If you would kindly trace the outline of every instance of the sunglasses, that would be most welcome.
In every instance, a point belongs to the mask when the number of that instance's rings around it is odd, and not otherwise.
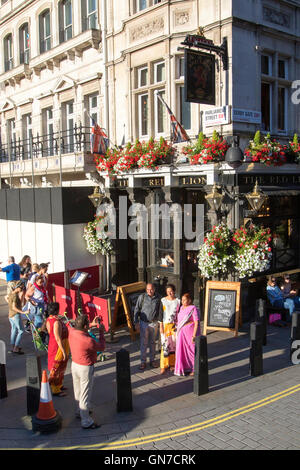
[[[274,283],[277,281],[274,279],[272,279],[271,282]]]

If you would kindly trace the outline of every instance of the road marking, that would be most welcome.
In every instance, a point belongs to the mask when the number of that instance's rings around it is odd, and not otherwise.
[[[250,404],[208,420],[178,429],[136,438],[108,443],[101,443],[90,445],[78,446],[59,448],[52,448],[52,450],[62,449],[63,450],[88,449],[109,450],[114,450],[141,445],[177,437],[205,429],[227,421],[265,406],[275,402],[300,391],[300,384],[298,384],[275,394]]]
[[[177,429],[151,435],[113,442],[111,443],[106,442],[95,444],[66,447],[44,448],[35,448],[30,450],[74,450],[79,449],[112,450],[123,449],[129,447],[137,446],[160,441],[181,436],[187,434],[199,431],[220,424],[237,417],[251,412],[289,396],[300,391],[300,383],[294,386],[255,402],[237,409],[218,416],[205,421]],[[5,449],[8,450],[28,450],[30,449],[15,449]]]

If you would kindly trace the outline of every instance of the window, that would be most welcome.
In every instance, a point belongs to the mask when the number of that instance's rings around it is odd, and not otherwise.
[[[148,82],[148,67],[143,67],[138,69],[138,85],[139,89],[141,87],[147,86]]]
[[[183,129],[191,129],[191,106],[190,102],[185,101],[184,86],[180,86],[178,87],[179,91],[179,120],[180,124],[185,128]]]
[[[72,4],[71,0],[64,0],[59,3],[59,29],[60,27],[59,36],[59,42],[61,43],[66,41],[72,38]]]
[[[64,124],[63,141],[64,152],[69,153],[74,151],[74,126],[75,122],[74,109],[74,100],[64,103],[63,108],[63,115],[64,113],[63,120]]]
[[[176,117],[182,126],[186,129],[191,129],[191,103],[186,101],[185,102],[184,85],[185,63],[183,55],[176,58],[176,74],[177,96],[177,102]]]
[[[139,101],[138,105],[139,107],[139,111],[138,109],[139,114],[138,118],[139,124],[139,136],[143,137],[144,136],[148,136],[149,134],[149,112],[148,108],[149,108],[148,104],[149,100],[148,94],[143,94],[145,95],[139,95],[138,99]]]
[[[42,113],[43,125],[43,134],[44,132],[43,141],[44,147],[43,156],[50,156],[54,155],[54,128],[53,109],[52,107],[48,107],[50,108],[43,109]]]
[[[171,211],[168,209],[166,204],[162,197],[161,193],[155,191],[155,201],[156,207],[161,207],[156,215],[154,220],[150,220],[154,230],[155,235],[154,242],[154,259],[155,265],[165,268],[174,273],[174,219]]]
[[[136,131],[135,133],[138,138],[144,138],[152,136],[164,135],[166,131],[166,107],[159,98],[158,93],[165,101],[165,91],[164,87],[165,83],[165,61],[159,61],[138,67],[135,71],[135,89],[133,92],[136,97],[135,103],[137,108]]]
[[[8,140],[10,145],[11,159],[11,160],[15,160],[16,158],[16,132],[15,119],[9,119],[8,122]]]
[[[31,158],[31,148],[32,128],[32,118],[31,114],[27,114],[22,116],[22,126],[24,145],[24,158],[26,159]]]
[[[140,11],[157,4],[161,2],[163,0],[134,0],[134,12],[136,12]]]
[[[164,62],[161,62],[154,64],[154,82],[156,83],[160,82],[165,81],[165,64]]]
[[[4,67],[5,73],[13,68],[13,47],[12,34],[8,34],[4,39]]]
[[[288,100],[289,88],[285,81],[288,79],[288,60],[277,56],[265,55],[261,55],[261,71],[262,75],[261,84],[261,101],[262,123],[262,130],[267,132],[288,133]]]
[[[254,222],[258,225],[262,225],[266,227],[270,227],[273,234],[273,243],[272,270],[282,270],[291,269],[297,266],[297,261],[299,258],[299,245],[300,221],[298,208],[300,201],[299,196],[280,196],[270,196],[265,204],[263,205]]]
[[[20,27],[19,32],[19,42],[20,60],[20,64],[29,64],[29,59],[30,43],[29,28],[28,23],[27,23]]]
[[[165,130],[166,116],[166,108],[162,101],[161,101],[157,95],[161,96],[165,101],[165,92],[164,90],[160,90],[156,95],[155,93],[155,133],[156,135],[165,133],[166,129]]]
[[[98,110],[98,94],[96,93],[92,94],[87,96],[87,103],[89,118],[89,127],[92,127],[93,125],[93,119],[94,121],[94,122],[99,123]]]
[[[97,19],[97,1],[95,0],[83,0],[81,1],[82,21],[82,30],[85,31],[89,29],[96,29],[98,28]]]
[[[51,46],[51,31],[50,18],[51,20],[50,14],[50,10],[45,10],[39,17],[39,28],[40,48],[40,52],[42,53],[47,51],[50,50]]]

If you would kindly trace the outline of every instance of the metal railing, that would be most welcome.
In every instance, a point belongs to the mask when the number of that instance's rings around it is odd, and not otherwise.
[[[79,126],[75,125],[73,129],[68,129],[60,133],[58,132],[47,134],[41,136],[38,134],[34,137],[32,137],[32,152],[30,139],[22,139],[12,140],[8,143],[2,144],[0,143],[0,163],[12,161],[26,160],[31,158],[31,152],[33,158],[37,158],[57,156],[61,153],[62,154],[85,152],[90,151],[90,143],[91,127],[84,127],[80,124]],[[59,141],[61,142],[59,150]]]

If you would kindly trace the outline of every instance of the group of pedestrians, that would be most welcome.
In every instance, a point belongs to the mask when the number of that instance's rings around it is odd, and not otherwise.
[[[159,294],[155,292],[155,286],[150,282],[146,287],[146,292],[139,296],[134,311],[134,322],[136,330],[140,335],[141,363],[139,367],[140,370],[145,370],[146,366],[147,352],[148,346],[150,351],[150,367],[155,368],[159,366],[155,360],[155,343],[158,331],[160,331],[162,348],[161,347],[160,362],[161,374],[165,374],[168,369],[178,376],[190,375],[194,375],[195,338],[200,335],[200,313],[197,307],[192,304],[192,300],[189,293],[185,293],[181,298],[181,302],[176,296],[175,286],[171,284],[166,285],[166,296],[162,298]]]
[[[7,291],[5,298],[9,306],[9,319],[11,326],[11,352],[15,354],[24,354],[20,345],[22,336],[25,330],[21,314],[26,315],[27,319],[27,330],[31,321],[35,328],[40,328],[44,320],[44,312],[48,302],[47,285],[48,279],[47,272],[49,263],[36,264],[32,264],[30,256],[25,255],[18,265],[13,256],[9,257],[6,266],[0,268],[0,271],[6,273]]]
[[[11,354],[24,354],[20,345],[21,339],[25,330],[23,323],[27,317],[38,332],[46,331],[48,338],[48,359],[49,383],[53,396],[62,397],[67,395],[63,383],[70,352],[72,356],[72,373],[74,393],[76,405],[76,416],[81,418],[81,424],[84,429],[93,429],[100,426],[94,422],[91,413],[91,400],[94,372],[94,365],[97,360],[97,352],[104,350],[105,344],[96,341],[89,335],[88,330],[93,327],[99,326],[98,317],[90,323],[87,315],[80,315],[75,321],[75,325],[71,326],[70,322],[65,323],[59,316],[59,304],[55,302],[50,302],[47,291],[48,276],[47,272],[49,263],[32,264],[29,256],[24,256],[19,264],[15,263],[15,258],[11,255],[8,260],[7,266],[0,268],[1,271],[6,273],[7,287],[7,293],[5,297],[9,308],[9,321],[11,325]]]

